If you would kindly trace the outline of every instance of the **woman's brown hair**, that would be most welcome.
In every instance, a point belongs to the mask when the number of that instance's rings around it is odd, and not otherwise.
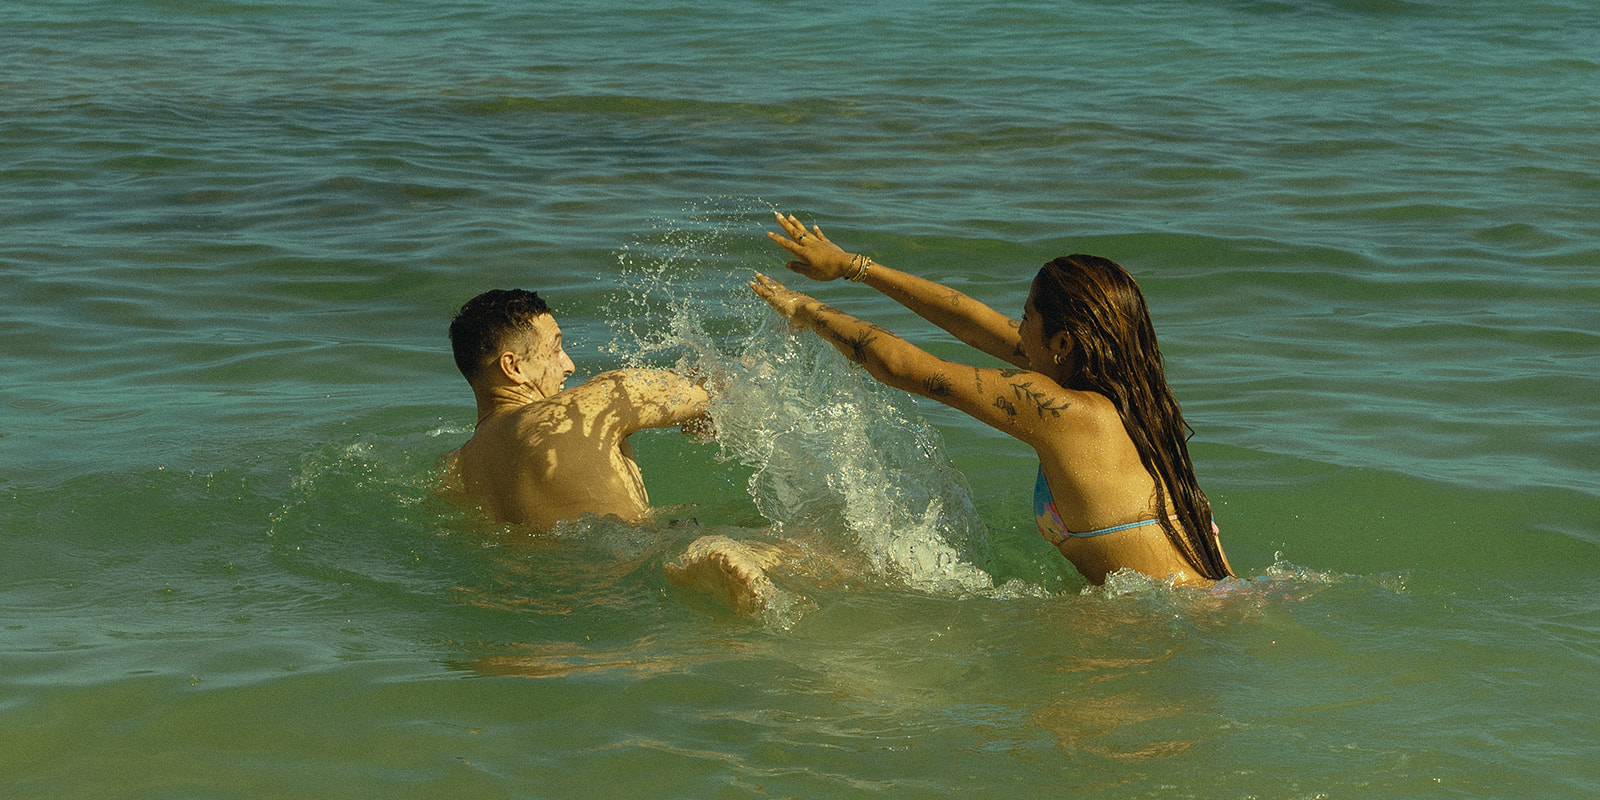
[[[1076,372],[1068,379],[1067,388],[1100,393],[1116,404],[1125,429],[1156,485],[1157,514],[1163,531],[1188,561],[1208,579],[1219,580],[1230,575],[1214,535],[1210,502],[1199,487],[1186,443],[1192,433],[1165,379],[1163,362],[1145,301],[1135,281],[1118,263],[1096,256],[1077,254],[1056,258],[1042,267],[1033,282],[1032,306],[1040,315],[1044,334],[1047,339],[1064,330],[1072,340]],[[1176,525],[1164,512],[1169,495],[1178,519]]]

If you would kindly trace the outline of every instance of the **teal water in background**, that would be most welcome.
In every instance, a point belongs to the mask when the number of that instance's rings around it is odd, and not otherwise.
[[[1592,797],[1600,787],[1593,699],[1600,695],[1600,213],[1595,8],[1585,1],[892,3],[839,11],[792,3],[621,4],[42,2],[0,5],[0,784],[6,797],[1030,797]],[[821,225],[840,244],[1018,311],[1036,265],[1062,252],[1095,252],[1125,264],[1145,288],[1230,557],[1249,585],[1220,597],[1127,582],[1091,589],[1034,533],[1027,503],[1035,464],[1021,445],[946,410],[873,387],[811,340],[789,338],[742,288],[751,270],[783,271],[763,232],[775,207]],[[434,498],[437,458],[470,435],[473,407],[443,339],[449,314],[478,290],[535,287],[555,305],[582,377],[627,361],[729,371],[743,378],[719,407],[715,442],[660,431],[635,437],[653,501],[696,527],[578,522],[543,537],[497,528]],[[659,567],[702,532],[794,538],[853,564],[844,574],[790,576],[783,613],[746,620],[666,584]],[[885,298],[853,285],[811,285],[817,295],[955,357],[962,352]]]

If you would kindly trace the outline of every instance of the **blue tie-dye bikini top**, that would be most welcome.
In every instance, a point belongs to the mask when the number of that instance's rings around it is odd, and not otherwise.
[[[1058,511],[1041,465],[1038,472],[1034,493],[1034,513],[1039,532],[1045,539],[1058,548],[1071,538],[1091,538],[1130,529],[1160,524],[1160,520],[1155,518],[1084,532],[1074,532],[1067,529]],[[1217,534],[1217,527],[1213,521],[1213,535]]]

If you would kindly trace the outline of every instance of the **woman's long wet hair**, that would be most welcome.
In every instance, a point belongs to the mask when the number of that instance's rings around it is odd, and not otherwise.
[[[1119,264],[1101,257],[1077,254],[1054,259],[1041,269],[1033,281],[1032,307],[1039,313],[1046,340],[1064,330],[1072,340],[1077,371],[1068,379],[1067,388],[1100,393],[1116,404],[1124,426],[1156,486],[1156,514],[1165,533],[1188,561],[1208,579],[1218,580],[1230,575],[1214,534],[1210,503],[1198,484],[1186,442],[1192,434],[1165,379],[1163,362],[1145,301],[1135,281]],[[1163,513],[1169,496],[1176,511],[1177,525]]]

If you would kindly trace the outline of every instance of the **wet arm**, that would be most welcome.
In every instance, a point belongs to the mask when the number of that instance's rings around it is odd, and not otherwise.
[[[699,382],[668,370],[624,369],[599,374],[584,385],[593,385],[595,391],[591,401],[603,407],[602,415],[616,421],[622,436],[647,428],[658,428],[697,423],[705,417],[709,396],[707,390]]]
[[[977,368],[938,358],[885,329],[852,316],[808,297],[796,303],[791,320],[812,330],[884,384],[946,404],[1036,447],[1072,406],[1047,377],[1026,370]]]
[[[880,264],[872,263],[861,282],[874,288],[968,345],[1006,362],[1019,366],[1027,366],[1020,347],[1019,322],[996,311],[987,305],[961,292],[932,281]]]
[[[825,281],[847,278],[870,285],[970,346],[1014,365],[1027,366],[1020,348],[1019,323],[963,293],[929,280],[874,262],[862,255],[852,255],[835,244],[817,226],[808,231],[794,216],[775,214],[783,234],[768,232],[769,239],[797,258],[786,265],[789,269],[816,280]]]

